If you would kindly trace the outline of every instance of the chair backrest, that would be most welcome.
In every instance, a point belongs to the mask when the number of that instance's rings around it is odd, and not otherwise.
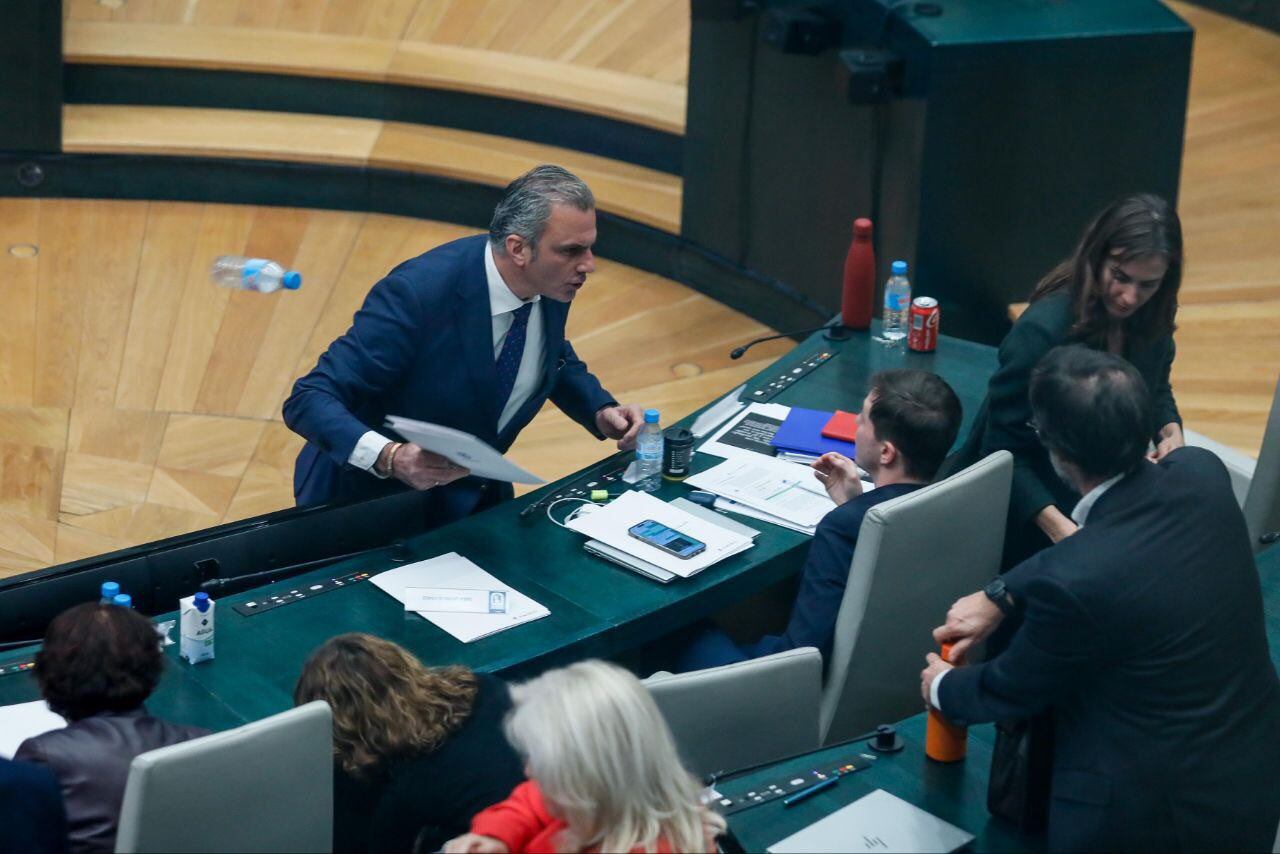
[[[324,701],[316,701],[245,726],[141,754],[131,764],[122,807],[116,850],[120,852],[239,852],[329,852],[332,848],[333,767],[331,710]]]
[[[1262,443],[1247,497],[1243,509],[1255,553],[1263,548],[1262,536],[1280,530],[1280,381],[1278,381]]]
[[[822,677],[822,654],[810,646],[747,661],[683,674],[656,674],[644,682],[667,720],[688,769],[699,776],[765,762],[818,747],[818,707]]]
[[[872,507],[864,516],[839,613],[821,706],[821,728],[823,744],[853,737],[880,724],[899,720],[922,710],[918,676],[927,652],[936,648],[931,635],[955,600],[978,590],[999,572],[1012,474],[1012,455],[1001,450],[943,480]]]

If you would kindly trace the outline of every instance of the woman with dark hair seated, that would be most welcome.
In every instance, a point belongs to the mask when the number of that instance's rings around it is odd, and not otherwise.
[[[59,780],[65,802],[71,852],[113,852],[117,825],[130,765],[136,755],[206,734],[208,730],[172,724],[149,715],[142,705],[158,684],[163,665],[160,640],[150,621],[126,607],[88,603],[65,610],[50,623],[33,669],[43,696],[51,710],[70,721],[67,727],[24,740],[13,758],[48,767]]]
[[[460,667],[427,668],[399,645],[365,634],[352,633],[331,638],[308,659],[293,694],[296,705],[324,699],[333,713],[335,768],[334,805],[334,851],[436,851],[448,839],[467,831],[472,815],[505,798],[524,778],[522,763],[502,732],[503,719],[512,706],[507,686],[499,679]]]
[[[1183,266],[1183,238],[1178,214],[1168,202],[1149,193],[1122,197],[1103,210],[1085,229],[1073,254],[1048,273],[1035,287],[1028,306],[999,347],[999,366],[989,382],[988,394],[963,449],[947,467],[950,471],[1000,449],[1010,450],[1015,459],[1004,559],[1007,568],[1075,532],[1077,525],[1069,516],[1080,497],[1054,470],[1032,422],[1028,391],[1032,369],[1047,352],[1062,344],[1076,344],[1122,357],[1139,371],[1153,396],[1153,416],[1149,431],[1155,461],[1184,444],[1181,420],[1169,381],[1175,350],[1173,337]]]

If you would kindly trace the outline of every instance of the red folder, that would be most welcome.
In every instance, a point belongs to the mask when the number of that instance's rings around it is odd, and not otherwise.
[[[857,414],[837,410],[820,432],[823,437],[851,442],[855,441],[855,436],[857,425]]]

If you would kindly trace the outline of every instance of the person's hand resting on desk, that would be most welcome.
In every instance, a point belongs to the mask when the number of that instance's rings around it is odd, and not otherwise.
[[[835,452],[828,452],[812,463],[816,478],[822,483],[828,494],[837,505],[841,505],[862,494],[862,484],[857,467],[854,461],[843,455]]]
[[[456,465],[442,456],[425,450],[413,443],[389,443],[383,450],[375,464],[378,471],[402,482],[417,490],[426,490],[458,480],[470,474],[470,469]]]
[[[617,440],[617,448],[622,451],[635,449],[636,437],[644,422],[643,408],[637,404],[620,405],[606,406],[597,411],[595,415],[596,426],[605,437]]]
[[[508,854],[509,850],[505,844],[499,840],[494,838],[471,833],[467,833],[446,842],[442,850],[447,854]]]

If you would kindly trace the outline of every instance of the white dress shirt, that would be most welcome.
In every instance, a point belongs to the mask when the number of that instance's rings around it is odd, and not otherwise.
[[[527,301],[514,294],[502,278],[494,260],[492,244],[486,244],[484,260],[491,315],[491,326],[494,360],[500,353],[506,336],[514,321],[513,313],[526,302],[533,302],[528,319],[524,349],[511,393],[499,417],[498,430],[502,430],[516,413],[533,395],[541,380],[545,336],[541,316],[540,296],[536,295]],[[373,467],[381,451],[390,440],[376,431],[370,430],[361,436],[348,459],[349,465],[369,471],[379,477],[383,477]]]
[[[1071,518],[1079,527],[1083,527],[1092,508],[1105,492],[1111,488],[1126,475],[1122,473],[1102,482],[1082,497],[1072,510]],[[942,680],[949,671],[945,671],[934,679],[930,687],[930,703],[936,709],[942,710],[939,703],[939,687]]]

